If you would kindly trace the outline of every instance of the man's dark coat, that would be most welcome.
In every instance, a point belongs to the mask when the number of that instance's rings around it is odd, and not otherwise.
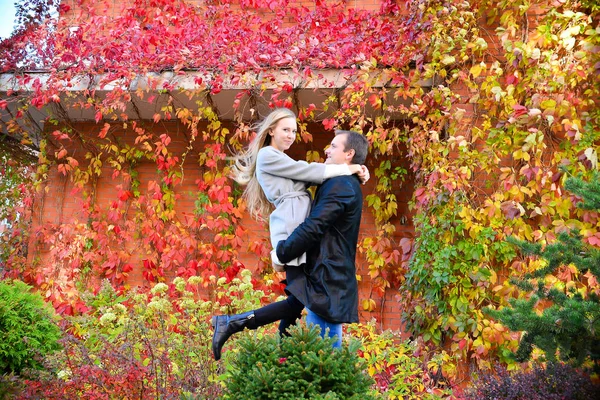
[[[362,192],[358,178],[354,175],[331,178],[318,187],[310,214],[304,222],[296,228],[287,239],[278,243],[276,253],[280,261],[284,263],[296,258],[306,251],[307,263],[298,267],[288,266],[286,272],[287,286],[285,290],[292,294],[313,312],[332,323],[351,323],[358,322],[358,288],[355,263],[357,242],[362,210]]]

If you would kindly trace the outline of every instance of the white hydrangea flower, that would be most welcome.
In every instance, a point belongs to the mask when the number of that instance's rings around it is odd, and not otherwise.
[[[200,303],[200,310],[204,312],[204,311],[208,311],[208,310],[212,309],[213,305],[213,303],[209,301],[204,301]]]
[[[116,304],[114,307],[115,311],[120,312],[118,313],[122,314],[126,313],[127,309],[123,304]]]
[[[192,285],[196,285],[201,284],[204,282],[203,278],[198,276],[192,276],[188,279],[188,283]]]
[[[65,369],[67,370],[62,370],[58,371],[57,375],[59,379],[65,380],[65,381],[70,379],[72,376],[72,371],[69,369]]]
[[[165,293],[168,290],[168,286],[164,283],[157,283],[151,290],[152,294],[156,295],[157,294]]]
[[[194,300],[192,299],[183,299],[180,304],[183,309],[192,309],[196,308],[196,304]]]
[[[145,302],[146,296],[142,294],[138,293],[133,296],[134,303],[140,303]]]
[[[173,283],[177,290],[180,291],[180,292],[185,290],[186,282],[183,278],[179,277],[176,277],[173,281]]]
[[[167,299],[161,298],[155,298],[149,303],[148,304],[148,308],[153,310],[164,311],[168,311],[171,309],[171,305],[169,301]]]
[[[113,322],[117,319],[117,316],[112,312],[107,312],[100,317],[100,321],[101,325],[105,325],[109,324]]]
[[[250,282],[252,277],[252,273],[251,271],[247,269],[243,269],[240,274],[241,275],[244,282]]]

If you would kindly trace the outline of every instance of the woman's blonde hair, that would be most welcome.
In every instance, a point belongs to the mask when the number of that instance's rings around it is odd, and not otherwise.
[[[286,108],[279,108],[272,111],[261,121],[256,124],[252,129],[256,131],[256,135],[245,150],[235,156],[235,162],[232,168],[232,178],[238,183],[246,186],[242,197],[245,199],[249,213],[254,218],[260,220],[265,220],[273,210],[273,206],[267,199],[256,177],[256,161],[259,150],[264,147],[270,145],[271,141],[271,137],[269,134],[282,119],[291,118],[296,119],[294,112]]]

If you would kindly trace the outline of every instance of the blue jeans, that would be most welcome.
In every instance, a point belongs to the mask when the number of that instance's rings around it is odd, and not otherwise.
[[[327,321],[318,315],[314,313],[307,308],[307,313],[306,322],[308,326],[315,325],[320,326],[321,330],[321,337],[324,337],[326,331],[328,328],[328,336],[331,337],[337,336],[337,341],[333,345],[334,348],[338,348],[341,347],[342,339],[342,324],[336,323],[332,323]]]

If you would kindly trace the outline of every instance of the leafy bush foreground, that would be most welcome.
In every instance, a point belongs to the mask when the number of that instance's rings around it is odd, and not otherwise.
[[[107,399],[127,398],[150,399],[160,398],[221,399],[225,396],[232,398],[298,398],[349,399],[353,398],[420,399],[438,399],[451,394],[450,389],[441,385],[430,372],[442,372],[442,365],[451,366],[444,353],[430,357],[424,362],[415,343],[402,341],[392,332],[377,333],[374,323],[349,325],[342,349],[333,351],[328,339],[321,339],[318,332],[301,325],[295,328],[289,338],[279,338],[275,325],[233,336],[228,342],[224,360],[218,363],[213,360],[210,347],[212,332],[209,322],[211,314],[257,308],[264,293],[252,288],[250,271],[242,270],[238,276],[228,281],[218,279],[219,291],[230,302],[226,305],[199,298],[194,289],[203,284],[203,277],[175,278],[172,285],[159,283],[146,293],[133,292],[119,293],[107,283],[100,292],[85,299],[89,312],[83,315],[66,317],[61,321],[62,335],[58,351],[37,354],[38,369],[24,368],[20,373],[0,376],[0,398],[33,399],[73,399],[84,398]]]
[[[60,330],[54,320],[54,310],[43,299],[38,293],[32,292],[32,287],[18,280],[0,281],[0,375],[10,373],[19,373],[26,368],[36,368],[40,367],[36,356],[51,352],[59,348],[57,341],[60,337]]]
[[[208,322],[212,313],[256,308],[263,294],[250,286],[251,274],[242,270],[239,276],[228,282],[219,280],[220,290],[231,302],[225,306],[217,302],[197,298],[193,288],[203,284],[202,278],[175,279],[172,285],[160,283],[146,293],[118,293],[108,284],[97,294],[86,299],[89,313],[76,317],[65,317],[61,324],[62,336],[59,347],[56,340],[61,334],[49,313],[44,321],[57,330],[46,337],[53,340],[52,351],[37,350],[28,368],[0,377],[0,398],[33,399],[123,398],[232,399],[304,398],[319,399],[454,399],[461,391],[452,391],[452,377],[456,368],[449,354],[443,351],[427,349],[422,343],[403,340],[391,331],[378,332],[374,323],[348,325],[342,349],[333,350],[329,339],[321,339],[317,330],[300,325],[292,329],[290,337],[279,338],[275,326],[247,332],[231,337],[223,362],[214,362],[210,347],[212,330]],[[472,391],[474,398],[575,398],[593,398],[599,388],[565,365],[513,375],[501,371],[498,375],[483,374]],[[34,324],[23,324],[22,329],[31,328]]]
[[[589,376],[583,374],[567,364],[556,363],[545,366],[535,366],[531,371],[522,371],[511,373],[501,366],[496,373],[485,373],[475,382],[473,388],[467,393],[467,398],[471,400],[492,400],[496,399],[511,400],[519,400],[523,399],[532,400],[587,400],[600,398],[600,385],[593,384]]]

